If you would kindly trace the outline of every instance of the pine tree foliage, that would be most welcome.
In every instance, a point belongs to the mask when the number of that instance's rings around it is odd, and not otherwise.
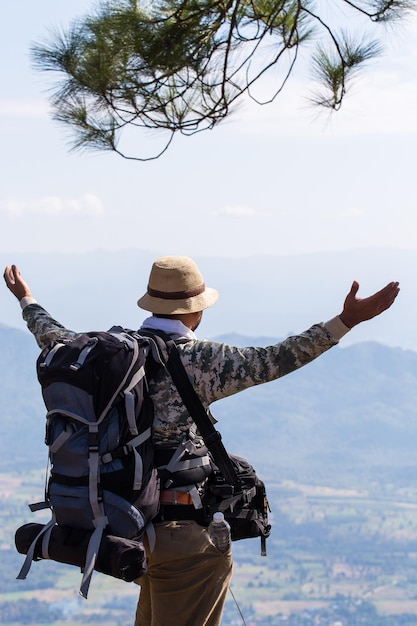
[[[381,51],[381,30],[377,39],[373,36],[378,24],[392,23],[405,17],[416,4],[416,0],[322,0],[110,0],[101,3],[88,15],[75,21],[67,31],[54,31],[48,40],[31,47],[35,66],[41,70],[58,72],[58,79],[53,85],[51,100],[54,118],[69,126],[74,149],[89,148],[114,151],[127,158],[141,158],[127,155],[118,148],[121,132],[134,127],[168,131],[170,137],[161,153],[165,151],[175,132],[190,134],[213,127],[229,115],[237,101],[245,93],[254,98],[254,85],[271,72],[273,79],[273,90],[266,100],[271,102],[282,90],[293,71],[301,51],[307,51],[319,89],[311,100],[317,105],[333,110],[340,109],[350,79],[357,69]],[[343,27],[353,25],[353,34]]]

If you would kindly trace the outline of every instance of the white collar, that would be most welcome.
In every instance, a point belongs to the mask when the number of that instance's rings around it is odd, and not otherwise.
[[[198,339],[192,330],[183,324],[180,320],[175,319],[161,318],[152,316],[147,318],[146,318],[142,324],[141,328],[153,330],[161,330],[172,336],[175,339],[183,338],[190,339]]]

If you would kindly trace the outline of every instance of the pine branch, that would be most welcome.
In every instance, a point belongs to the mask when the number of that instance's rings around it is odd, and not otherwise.
[[[246,93],[253,98],[252,87],[273,68],[281,67],[284,78],[276,84],[267,102],[273,101],[291,77],[301,47],[315,39],[321,43],[311,55],[313,73],[320,86],[313,104],[338,111],[345,97],[348,83],[361,67],[381,50],[380,39],[346,35],[343,20],[337,29],[316,10],[313,0],[157,0],[111,0],[102,2],[94,12],[74,22],[67,32],[54,31],[46,42],[33,46],[32,55],[35,67],[58,76],[50,92],[54,117],[68,128],[73,137],[72,148],[119,151],[118,145],[121,134],[132,128],[146,128],[170,132],[169,145],[175,133],[192,134],[215,126],[233,112],[235,103]],[[355,15],[377,28],[379,23],[392,23],[407,16],[416,5],[417,0],[339,0]]]

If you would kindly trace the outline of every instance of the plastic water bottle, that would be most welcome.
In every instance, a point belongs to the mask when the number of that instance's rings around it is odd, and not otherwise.
[[[231,542],[231,534],[230,527],[229,523],[225,520],[223,512],[217,512],[213,514],[213,518],[209,525],[208,530],[210,538],[213,543],[220,552],[224,553],[229,549]]]

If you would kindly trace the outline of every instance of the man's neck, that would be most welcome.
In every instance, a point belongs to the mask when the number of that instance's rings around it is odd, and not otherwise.
[[[154,316],[146,318],[142,324],[141,328],[149,330],[161,330],[172,336],[175,339],[184,338],[192,340],[192,339],[196,339],[196,334],[179,319],[157,317]]]

